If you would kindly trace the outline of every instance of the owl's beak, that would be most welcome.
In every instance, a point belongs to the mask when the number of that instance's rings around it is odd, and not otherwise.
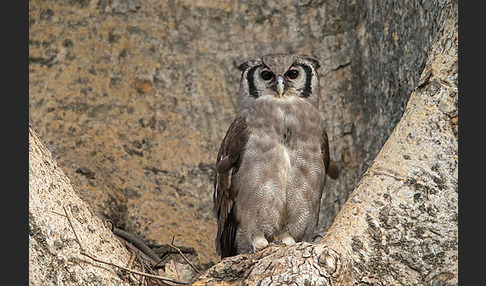
[[[279,95],[279,97],[283,97],[282,96],[284,89],[284,80],[282,76],[278,76],[277,78],[277,82],[276,89]]]

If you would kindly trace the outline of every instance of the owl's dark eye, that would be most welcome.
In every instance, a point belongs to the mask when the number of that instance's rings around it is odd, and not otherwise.
[[[273,73],[267,70],[265,70],[260,73],[262,74],[260,74],[262,79],[265,80],[271,80],[269,79],[273,78]]]
[[[293,69],[287,72],[288,79],[289,78],[290,79],[294,79],[298,77],[299,75],[299,74],[298,70]]]

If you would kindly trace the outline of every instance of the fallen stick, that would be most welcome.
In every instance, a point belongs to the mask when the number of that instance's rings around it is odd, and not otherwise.
[[[156,275],[154,275],[142,272],[122,266],[109,262],[99,259],[96,257],[88,253],[84,248],[76,232],[70,219],[64,206],[63,205],[64,212],[66,217],[75,236],[76,241],[78,244],[80,248],[80,253],[85,256],[97,262],[116,267],[134,274],[141,275],[147,277],[153,278],[168,282],[174,283],[176,284],[187,285],[188,283],[177,281],[169,278]]]
[[[188,260],[185,256],[180,249],[172,244],[166,244],[169,246],[177,251],[178,251],[178,252],[186,262],[187,263],[188,263],[190,267],[198,273],[200,274],[200,271],[193,266]]]

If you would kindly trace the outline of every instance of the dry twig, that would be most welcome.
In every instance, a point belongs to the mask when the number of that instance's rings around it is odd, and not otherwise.
[[[135,274],[157,279],[168,282],[174,283],[176,284],[187,285],[187,283],[174,280],[169,278],[156,275],[154,275],[142,272],[122,266],[109,262],[99,259],[92,255],[86,252],[86,251],[82,245],[80,240],[76,232],[64,206],[63,207],[66,218],[67,218],[73,232],[75,236],[77,242],[80,248],[80,253],[85,256],[88,257],[94,261],[115,267],[129,272]]]
[[[189,266],[199,274],[200,274],[200,271],[193,266],[185,256],[179,248],[175,246],[171,243],[169,244],[167,244],[167,245],[176,250],[189,265]]]

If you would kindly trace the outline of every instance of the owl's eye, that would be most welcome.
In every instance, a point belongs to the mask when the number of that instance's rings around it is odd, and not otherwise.
[[[265,71],[262,71],[260,75],[263,80],[271,80],[269,79],[273,78],[273,73],[267,70],[263,70]]]
[[[294,69],[293,69],[289,71],[288,70],[287,75],[289,79],[294,79],[298,77],[299,75],[299,74],[298,70]]]

